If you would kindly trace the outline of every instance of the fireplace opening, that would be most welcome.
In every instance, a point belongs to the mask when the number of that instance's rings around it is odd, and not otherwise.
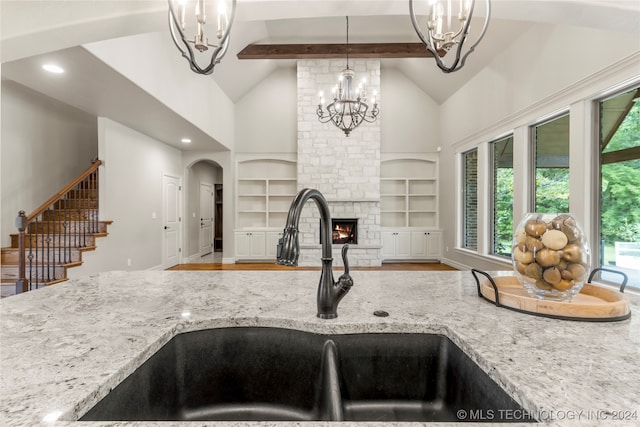
[[[332,219],[332,240],[333,244],[357,244],[357,217],[352,219]],[[320,222],[320,227],[322,227],[322,222]]]

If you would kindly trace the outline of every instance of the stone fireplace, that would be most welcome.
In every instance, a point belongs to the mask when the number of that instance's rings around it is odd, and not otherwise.
[[[319,91],[329,92],[341,70],[345,67],[345,60],[299,60],[297,66],[298,128],[297,175],[298,190],[305,188],[316,188],[326,197],[333,218],[357,218],[357,244],[350,244],[349,261],[351,266],[381,266],[380,203],[380,117],[375,123],[364,123],[347,137],[330,123],[319,123],[316,113]],[[310,202],[305,206],[300,222],[300,233],[301,251],[299,266],[318,266],[321,255],[320,244],[319,213],[314,203]],[[376,60],[351,60],[350,66],[355,72],[358,79],[366,75],[369,88],[380,93],[380,62]],[[342,265],[340,254],[341,244],[335,244],[333,250],[334,265]]]

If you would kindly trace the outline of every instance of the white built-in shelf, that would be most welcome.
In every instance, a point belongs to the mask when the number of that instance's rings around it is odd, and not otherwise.
[[[436,155],[429,158],[408,158],[401,156],[381,161],[381,198],[380,202],[381,216],[381,226],[388,228],[417,227],[437,228],[439,224],[438,217],[438,161]]]
[[[237,210],[236,229],[243,229],[269,228],[277,229],[284,228],[289,207],[297,192],[297,167],[295,161],[288,159],[273,159],[252,158],[238,161],[237,168]]]

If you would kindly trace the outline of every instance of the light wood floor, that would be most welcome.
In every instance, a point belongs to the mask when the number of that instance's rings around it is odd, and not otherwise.
[[[167,270],[320,270],[320,267],[293,267],[281,266],[274,263],[241,263],[233,264],[211,263],[194,263],[190,264],[181,264],[170,268]],[[386,270],[393,271],[402,270],[425,271],[456,271],[456,269],[445,264],[439,263],[415,263],[383,263],[381,267],[353,267],[352,270]]]

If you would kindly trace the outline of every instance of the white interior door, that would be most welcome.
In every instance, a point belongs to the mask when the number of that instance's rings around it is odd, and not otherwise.
[[[213,249],[213,226],[214,204],[214,188],[213,184],[205,183],[200,183],[200,252],[201,256],[211,253]]]
[[[180,263],[181,247],[180,249],[181,241],[181,177],[164,174],[163,177],[163,250],[162,265],[163,269],[171,267]]]

